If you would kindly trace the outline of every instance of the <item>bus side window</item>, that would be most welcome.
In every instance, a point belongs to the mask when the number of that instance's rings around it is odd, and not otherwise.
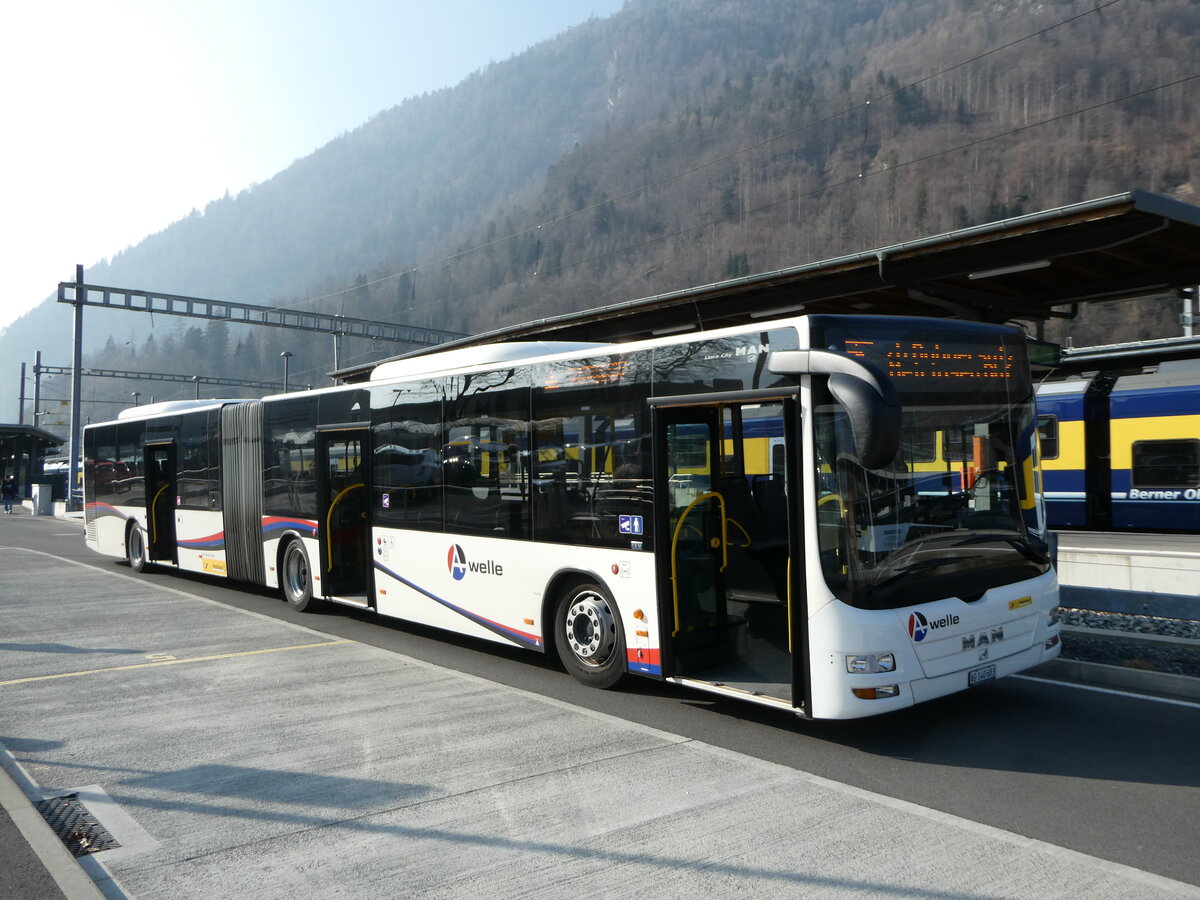
[[[372,481],[374,515],[379,522],[390,526],[440,532],[444,526],[443,503],[443,465],[441,449],[443,444],[441,386],[437,379],[410,384],[398,389],[388,389],[384,399],[385,406],[374,414],[372,439],[374,447]]]
[[[446,442],[442,449],[445,513],[447,531],[522,539],[529,538],[530,507],[525,468],[518,464],[520,448],[529,446],[529,392],[527,376],[511,369],[447,378],[447,398],[444,428]]]

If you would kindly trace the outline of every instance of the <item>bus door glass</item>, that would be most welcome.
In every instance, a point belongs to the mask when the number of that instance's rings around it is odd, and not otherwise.
[[[662,455],[662,486],[656,493],[667,501],[660,505],[662,519],[658,533],[664,536],[667,611],[663,620],[671,636],[677,674],[705,667],[720,657],[726,640],[723,611],[721,502],[713,487],[720,461],[720,413],[715,407],[688,407],[662,410],[658,425]]]
[[[662,533],[669,539],[664,593],[670,608],[663,620],[671,624],[674,672],[755,691],[774,698],[801,701],[806,679],[803,652],[795,651],[797,635],[802,646],[804,616],[790,616],[793,579],[802,584],[801,573],[792,569],[795,511],[788,492],[796,454],[788,452],[796,435],[794,403],[791,399],[770,399],[658,410],[666,504]]]
[[[319,432],[317,453],[318,473],[321,594],[328,596],[352,596],[365,594],[367,589],[368,541],[366,470],[364,464],[366,429]]]
[[[175,447],[173,443],[146,444],[144,451],[148,553],[150,560],[177,562],[176,547],[175,511],[177,503],[177,491],[175,481]]]

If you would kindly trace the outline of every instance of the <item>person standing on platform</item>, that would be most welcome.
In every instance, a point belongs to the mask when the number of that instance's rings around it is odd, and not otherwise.
[[[3,499],[5,514],[10,516],[13,512],[13,505],[16,495],[16,483],[14,477],[10,474],[4,476],[0,489]]]

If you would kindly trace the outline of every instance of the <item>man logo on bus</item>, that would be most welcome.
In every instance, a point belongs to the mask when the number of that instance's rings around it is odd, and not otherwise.
[[[460,546],[456,544],[449,547],[447,562],[449,570],[454,580],[460,581],[465,577],[467,570],[467,565],[464,552]]]

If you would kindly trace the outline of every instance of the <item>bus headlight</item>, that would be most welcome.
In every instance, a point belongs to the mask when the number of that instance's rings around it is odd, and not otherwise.
[[[1048,625],[1053,626],[1060,624],[1061,612],[1061,608],[1058,606],[1054,606],[1048,613]]]
[[[873,674],[894,671],[896,666],[894,654],[889,652],[878,654],[849,655],[845,657],[847,672],[853,674]]]

